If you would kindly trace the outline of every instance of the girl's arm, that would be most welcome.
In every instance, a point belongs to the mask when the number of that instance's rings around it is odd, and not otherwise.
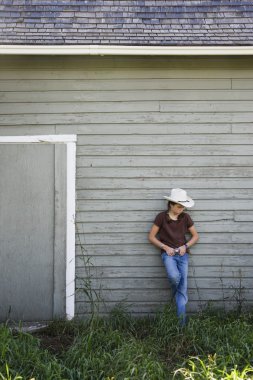
[[[192,236],[190,240],[187,242],[187,246],[190,247],[194,245],[199,239],[199,236],[197,231],[194,225],[193,226],[189,228],[189,232],[190,232]]]
[[[199,236],[197,231],[194,225],[188,229],[192,236],[191,238],[187,243],[187,247],[189,248],[195,244],[199,239]],[[187,249],[185,245],[178,248],[180,248],[180,254],[183,255],[186,253]]]
[[[159,248],[164,250],[168,255],[172,256],[174,253],[174,249],[164,244],[159,240],[156,237],[159,231],[159,227],[154,224],[153,225],[149,233],[148,238],[151,243],[155,246]]]

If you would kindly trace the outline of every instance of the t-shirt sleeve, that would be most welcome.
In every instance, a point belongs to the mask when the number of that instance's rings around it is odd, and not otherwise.
[[[187,224],[187,227],[188,229],[194,225],[194,223],[190,216],[191,215],[186,214],[187,216],[187,222],[186,220]]]
[[[156,226],[161,227],[162,225],[162,217],[163,213],[159,213],[155,218],[154,223]]]

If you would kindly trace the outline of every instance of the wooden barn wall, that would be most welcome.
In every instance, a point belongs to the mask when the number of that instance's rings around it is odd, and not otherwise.
[[[253,58],[171,57],[2,57],[0,65],[1,135],[58,134],[76,133],[78,137],[77,156],[76,276],[76,313],[81,316],[90,312],[89,296],[102,313],[108,313],[115,305],[122,304],[135,314],[152,313],[169,301],[169,288],[158,250],[148,243],[147,235],[157,212],[167,207],[162,197],[173,187],[183,187],[196,201],[196,207],[190,213],[200,234],[200,241],[192,250],[189,275],[189,312],[205,307],[210,300],[217,306],[229,308],[253,304],[253,256],[252,252],[253,234],[253,201],[252,197],[253,179]]]

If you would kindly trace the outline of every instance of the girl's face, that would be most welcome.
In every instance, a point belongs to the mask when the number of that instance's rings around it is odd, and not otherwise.
[[[185,210],[185,207],[179,204],[173,204],[175,205],[170,205],[170,210],[173,214],[178,216],[179,215]]]

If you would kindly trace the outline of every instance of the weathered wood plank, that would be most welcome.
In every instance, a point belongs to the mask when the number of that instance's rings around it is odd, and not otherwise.
[[[146,291],[143,289],[139,290],[125,289],[120,290],[102,290],[102,298],[107,302],[117,302],[125,300],[129,302],[165,302],[170,300],[171,295],[168,289],[147,289]],[[190,302],[193,300],[195,301],[204,300],[217,300],[222,301],[229,300],[235,300],[235,289],[201,289],[195,290],[197,289],[189,289],[188,294]],[[244,289],[242,293],[242,297],[246,300],[252,300],[253,289]],[[76,293],[76,302],[84,301],[88,301],[86,293],[81,291]]]
[[[211,144],[202,140],[200,145],[196,145],[184,144],[184,148],[182,151],[182,144],[178,144],[174,145],[174,140],[172,145],[171,143],[160,145],[149,144],[147,145],[126,145],[77,145],[77,155],[109,156],[118,156],[122,155],[131,156],[169,156],[173,155],[182,156],[195,156],[199,155],[216,156],[214,155],[221,156],[252,155],[253,151],[253,148],[251,144],[234,144],[235,141],[229,145],[222,145]],[[180,125],[177,126],[180,132]],[[83,144],[85,144],[84,140]],[[182,135],[181,140],[182,142]]]
[[[92,267],[89,274],[95,278],[115,278],[119,279],[124,278],[166,278],[165,268],[161,265],[160,267],[142,267],[142,268],[134,266],[120,267],[122,266],[114,267]],[[244,266],[231,268],[230,266],[216,266],[212,265],[204,266],[196,266],[193,268],[190,264],[189,269],[189,277],[197,278],[216,278],[218,282],[222,278],[243,278],[252,278],[252,267]],[[78,268],[76,273],[80,273],[83,268]]]
[[[251,112],[253,107],[253,101],[221,101],[217,102],[197,101],[199,102],[183,101],[179,102],[173,101],[168,102],[162,101],[117,101],[111,102],[107,101],[81,102],[59,102],[59,100],[56,102],[27,102],[23,101],[22,103],[2,103],[0,111],[0,114],[13,114],[14,112],[17,114],[29,114],[38,113],[42,114],[69,113],[103,112],[107,113],[112,112],[153,112],[157,111],[171,113],[177,112],[182,113],[192,112],[199,113],[208,113],[213,112],[217,113],[236,112]]]
[[[249,212],[245,211],[235,211],[234,216],[235,221],[244,222],[249,222],[253,221],[253,214]]]
[[[184,145],[183,146],[191,144],[192,145],[232,145],[249,145],[253,144],[253,134],[246,135],[244,134],[232,134],[204,135],[206,134],[198,135],[184,135],[182,140],[182,136],[173,135],[173,139],[170,135],[157,135],[154,142],[154,135],[141,135],[143,136],[135,135],[124,136],[116,135],[88,136],[80,135],[78,141],[79,145],[111,145],[142,145],[159,145],[180,145],[182,150],[182,141]]]
[[[10,125],[8,126],[0,125],[0,135],[3,136],[12,136],[29,135],[33,135],[38,134],[42,135],[55,134],[55,126],[53,125],[31,125],[27,126],[25,125],[20,126]]]
[[[211,165],[204,167],[181,167],[180,170],[176,167],[157,167],[147,168],[141,167],[117,168],[119,167],[113,168],[89,168],[77,168],[77,178],[113,178],[117,177],[126,178],[136,178],[140,177],[151,178],[159,178],[163,177],[169,179],[178,177],[191,178],[205,177],[206,178],[228,178],[232,177],[237,178],[244,178],[253,177],[253,167],[245,167],[241,166],[237,167],[212,167]]]
[[[197,167],[208,166],[217,167],[215,166],[222,167],[226,166],[230,167],[239,166],[252,166],[252,156],[190,156],[179,156],[153,157],[143,156],[145,157],[135,156],[128,157],[118,155],[116,159],[112,156],[91,157],[87,156],[79,156],[77,160],[77,164],[78,168],[85,167],[147,167],[166,167],[170,166],[177,167],[190,167],[188,166]]]
[[[253,89],[253,80],[251,78],[245,79],[237,79],[233,78],[232,81],[232,89],[241,90],[249,89]]]
[[[113,256],[117,255],[128,256],[126,255],[135,256],[155,256],[160,258],[160,250],[151,245],[148,240],[144,243],[140,244],[132,244],[129,242],[120,246],[120,251],[118,246],[112,243],[104,244],[99,244],[95,241],[91,244],[84,244],[80,245],[78,236],[76,243],[76,255],[79,256],[82,263],[89,262],[93,265],[92,257],[101,256]],[[215,238],[212,244],[205,244],[202,240],[202,235],[200,241],[195,246],[191,248],[191,254],[197,257],[205,255],[210,256],[211,259],[217,256],[221,257],[226,256],[230,257],[237,256],[246,256],[250,254],[253,247],[251,244],[243,243],[238,244],[236,243],[224,244],[216,243]]]
[[[148,134],[152,135],[167,134],[177,135],[184,134],[197,134],[204,133],[208,134],[215,133],[219,134],[230,133],[232,132],[231,124],[214,124],[210,123],[204,124],[191,124],[187,123],[178,125],[179,124],[144,124],[146,125],[129,123],[129,124],[105,124],[93,124],[75,125],[71,126],[72,132],[81,135],[102,135],[100,134],[113,135],[117,134],[120,135],[144,135]],[[55,130],[59,133],[69,133],[69,125],[57,125]]]
[[[80,244],[93,244],[95,240],[96,244],[142,244],[147,242],[147,232],[141,233],[124,233],[116,235],[111,233],[103,234],[104,233],[98,234],[95,233],[91,234],[80,234]],[[225,244],[235,243],[239,244],[246,243],[253,243],[253,233],[231,233],[225,232],[220,234],[216,233],[201,233],[201,242],[207,244],[213,244],[215,240],[215,242],[221,244],[221,243]]]
[[[153,188],[151,189],[162,188],[167,190],[173,187],[192,189],[198,188],[207,189],[231,189],[229,188],[238,189],[242,189],[242,180],[239,178],[222,178],[222,182],[219,178],[191,178],[182,177],[184,178],[146,178],[142,177],[138,178],[77,178],[77,189],[102,189],[100,190],[109,189],[128,189],[135,188],[146,189]],[[243,178],[243,189],[253,189],[253,178]]]
[[[243,133],[252,134],[253,132],[253,128],[252,123],[245,124],[241,124],[242,123],[238,124],[232,124],[232,133],[241,133],[239,134]]]
[[[110,223],[106,222],[100,222],[90,223],[90,222],[79,224],[77,228],[80,232],[84,234],[95,233],[110,233],[112,230],[116,233],[125,233],[136,232],[140,233],[151,230],[152,222],[127,222],[123,220],[115,222],[111,221]],[[237,233],[242,232],[248,233],[253,231],[253,223],[240,221],[241,222],[234,222],[224,220],[221,222],[216,221],[212,222],[195,222],[195,225],[199,233],[206,232],[214,232],[218,233],[235,232]]]
[[[146,68],[137,68],[133,70],[126,68],[105,68],[82,70],[79,68],[75,69],[71,66],[65,69],[50,69],[45,70],[37,69],[33,67],[29,70],[24,66],[21,71],[17,68],[11,69],[2,68],[0,75],[0,79],[5,79],[16,80],[20,79],[24,80],[53,80],[51,79],[60,80],[66,79],[71,80],[76,79],[83,80],[120,79],[166,79],[170,78],[173,79],[177,78],[180,79],[184,78],[191,79],[212,79],[216,78],[227,79],[233,78],[238,79],[238,78],[253,79],[253,69],[226,69],[222,68],[216,71],[206,68],[207,69],[200,68],[196,70],[191,69],[185,70],[174,68],[162,68],[158,69]]]
[[[220,90],[192,89],[188,91],[184,90],[179,90],[153,89],[152,91],[140,90],[107,90],[90,91],[86,89],[73,91],[72,89],[57,91],[52,90],[48,91],[37,91],[37,89],[32,91],[19,91],[15,90],[11,92],[4,92],[1,87],[0,92],[0,101],[5,102],[31,102],[33,103],[36,98],[36,102],[79,102],[83,101],[87,102],[98,101],[124,101],[176,101],[185,101],[189,100],[202,101],[202,100],[209,101],[230,101],[228,100],[235,101],[253,100],[253,90]]]
[[[77,212],[76,223],[77,221],[77,227],[81,227],[82,223],[93,223],[98,221],[103,222],[143,222],[152,223],[157,213],[157,210],[151,211],[144,211],[121,211],[120,213],[117,211],[97,211]],[[253,221],[252,211],[238,211],[238,217],[234,218],[234,211],[215,211],[211,210],[205,211],[193,211],[191,210],[190,214],[195,222],[218,222],[225,221],[225,222],[237,220],[246,221]],[[242,218],[239,218],[240,214],[242,214]]]
[[[122,278],[120,281],[117,277],[116,279],[110,278],[91,278],[91,288],[95,290],[118,290],[123,289],[140,290],[142,289],[147,291],[147,289],[169,289],[170,287],[169,282],[167,278],[163,277],[164,278]],[[222,278],[218,279],[214,278],[198,278],[188,277],[188,289],[195,289],[197,288],[202,289],[216,289],[220,290],[229,288],[232,289],[240,289],[238,288],[252,289],[253,285],[252,278]],[[76,282],[76,287],[79,289],[85,288],[85,283],[87,279],[81,275],[81,277],[77,277]]]
[[[12,80],[4,79],[0,80],[0,85],[1,91],[38,91],[38,83],[41,91],[46,91],[55,90],[59,91],[72,89],[76,91],[87,90],[91,91],[106,90],[131,90],[136,89],[140,90],[161,89],[182,89],[186,90],[197,89],[215,89],[220,90],[231,89],[231,80],[229,79],[216,78],[208,79],[191,79],[184,79],[180,78],[176,79],[155,79],[151,78],[145,79],[113,79],[113,75],[111,80],[104,80],[100,79],[96,80],[68,80],[64,79],[60,80],[54,79],[50,80],[44,79],[46,80],[20,79]],[[251,89],[250,87],[243,87]]]
[[[76,218],[77,228],[79,228],[79,225],[83,223],[93,223],[98,221],[103,222],[143,222],[145,221],[151,223],[154,219],[158,211],[121,211],[120,213],[117,211],[87,211],[85,212],[77,211]],[[215,211],[211,210],[205,211],[195,211],[191,210],[190,214],[195,222],[206,222],[235,221],[253,221],[253,211]]]
[[[160,210],[166,209],[167,205],[166,200],[130,200],[132,201],[121,199],[123,200],[98,200],[95,202],[92,200],[77,200],[77,211],[100,211],[115,211],[134,210],[134,211],[141,210],[139,211],[149,210],[158,212]],[[195,210],[207,210],[205,211],[222,210],[228,211],[235,210],[253,210],[253,200],[244,200],[230,199],[225,200],[221,199],[222,200],[199,200],[194,207]]]
[[[66,102],[62,103],[58,102],[32,103],[2,103],[0,110],[0,114],[57,114],[62,114],[89,113],[94,113],[101,112],[105,113],[112,112],[154,112],[159,111],[159,102],[155,101],[151,101],[117,102],[100,102]]]
[[[96,113],[50,114],[25,114],[3,115],[1,118],[1,125],[40,124],[68,124],[101,123],[150,123],[202,123],[244,123],[253,121],[253,112],[244,112],[238,113],[234,112],[222,113],[171,113],[149,112],[129,113],[131,112],[122,112],[120,113]]]
[[[116,200],[128,199],[131,200],[138,199],[143,200],[145,199],[160,200],[164,198],[162,197],[170,192],[167,188],[163,189],[146,189],[138,188],[136,189],[91,189],[83,189],[77,190],[77,199],[84,199],[109,200],[107,199]],[[252,189],[247,189],[243,188],[238,191],[238,189],[229,189],[225,192],[221,188],[219,189],[212,189],[211,194],[210,193],[210,189],[185,189],[190,193],[192,198],[197,202],[198,200],[221,199],[236,199],[240,200],[245,199],[252,199]]]
[[[253,267],[253,255],[249,252],[245,255],[224,256],[222,249],[218,250],[219,254],[217,254],[217,250],[213,255],[196,255],[194,254],[190,255],[190,260],[189,265],[194,268],[197,267],[202,267],[215,265],[217,268],[217,274],[222,272],[224,267],[227,267],[231,269],[231,274],[233,271],[237,271],[237,268],[246,266],[249,267]],[[122,256],[119,249],[119,254],[110,256],[106,255],[92,257],[92,263],[87,262],[87,266],[91,265],[95,267],[133,267],[158,267],[163,266],[159,254],[155,255],[128,255]],[[77,264],[78,266],[82,265],[83,261],[82,257],[77,256]],[[240,276],[244,276],[243,272]],[[218,238],[217,241],[218,244]]]
[[[52,130],[56,134],[68,134],[71,127],[71,132],[80,135],[99,135],[103,134],[114,135],[116,131],[117,134],[128,135],[159,134],[200,134],[204,133],[209,134],[218,134],[231,133],[232,129],[231,124],[154,124],[148,124],[144,125],[140,124],[87,124],[83,125],[60,125],[53,126],[47,125],[19,125],[19,127],[0,125],[0,134],[13,130],[17,130],[19,134],[32,134],[35,130],[42,134]],[[242,129],[242,133],[245,133],[243,127]],[[240,129],[239,128],[237,133],[240,133]],[[244,124],[242,125],[246,126],[249,124]]]
[[[201,100],[197,102],[185,101],[176,102],[178,101],[169,101],[171,102],[161,101],[160,104],[160,111],[163,112],[197,112],[195,113],[202,112],[200,113],[207,112],[222,112],[220,113],[229,112],[239,112],[250,111],[252,110],[253,102],[251,101],[242,101],[238,102],[234,101],[203,101]]]

